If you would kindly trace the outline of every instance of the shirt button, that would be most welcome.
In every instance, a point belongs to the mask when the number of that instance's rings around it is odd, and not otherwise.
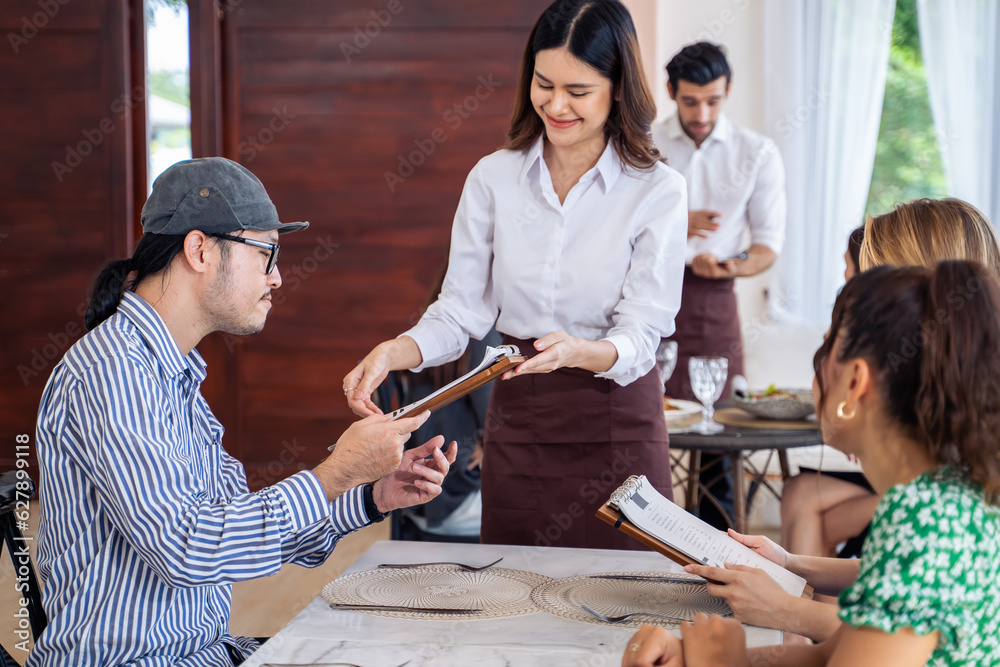
[[[199,191],[199,195],[204,198],[210,197],[209,196],[210,192],[208,188],[203,188]]]

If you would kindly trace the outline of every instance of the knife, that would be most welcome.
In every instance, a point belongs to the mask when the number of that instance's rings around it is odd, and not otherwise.
[[[414,612],[427,613],[472,613],[481,612],[481,609],[456,608],[437,608],[415,607],[387,605],[367,604],[330,603],[330,608],[341,610],[370,611]]]
[[[694,579],[665,575],[620,575],[609,574],[605,575],[590,575],[590,578],[619,580],[640,581],[652,581],[676,583],[703,585],[707,584],[707,580],[701,579]]]

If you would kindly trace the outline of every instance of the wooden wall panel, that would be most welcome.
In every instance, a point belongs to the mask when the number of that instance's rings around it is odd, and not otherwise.
[[[223,337],[210,343],[210,372],[205,394],[217,396],[236,411],[235,420],[227,421],[227,448],[244,461],[254,488],[315,464],[355,417],[346,409],[340,380],[374,344],[400,333],[415,322],[446,255],[451,223],[466,176],[475,163],[504,143],[519,62],[529,30],[548,1],[518,0],[502,3],[468,3],[455,0],[402,0],[288,1],[242,0],[223,17],[221,80],[223,115],[220,142],[226,154],[251,169],[263,181],[284,220],[311,220],[308,231],[283,238],[280,268],[285,282],[264,332],[248,338]],[[386,172],[406,175],[402,183],[387,183]]]
[[[7,0],[0,5],[0,113],[5,129],[0,166],[0,276],[7,287],[0,325],[0,468],[13,465],[15,434],[30,434],[33,452],[35,416],[44,384],[58,359],[83,332],[82,311],[91,277],[106,259],[127,254],[134,235],[133,203],[136,166],[132,122],[137,111],[143,119],[141,86],[134,97],[131,56],[135,38],[131,0],[90,0],[86,2],[44,3],[48,11],[36,0]]]

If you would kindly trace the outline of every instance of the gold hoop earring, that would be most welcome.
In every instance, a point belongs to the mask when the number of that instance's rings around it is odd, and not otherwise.
[[[854,418],[856,413],[856,405],[849,414],[845,414],[844,410],[847,404],[847,401],[841,401],[837,407],[836,413],[839,418],[845,420],[850,420]]]

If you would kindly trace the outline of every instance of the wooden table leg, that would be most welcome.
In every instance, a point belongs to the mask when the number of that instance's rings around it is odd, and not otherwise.
[[[748,522],[746,497],[744,487],[743,451],[737,451],[729,454],[732,466],[732,482],[733,504],[735,530],[743,534],[747,534],[747,526]]]

